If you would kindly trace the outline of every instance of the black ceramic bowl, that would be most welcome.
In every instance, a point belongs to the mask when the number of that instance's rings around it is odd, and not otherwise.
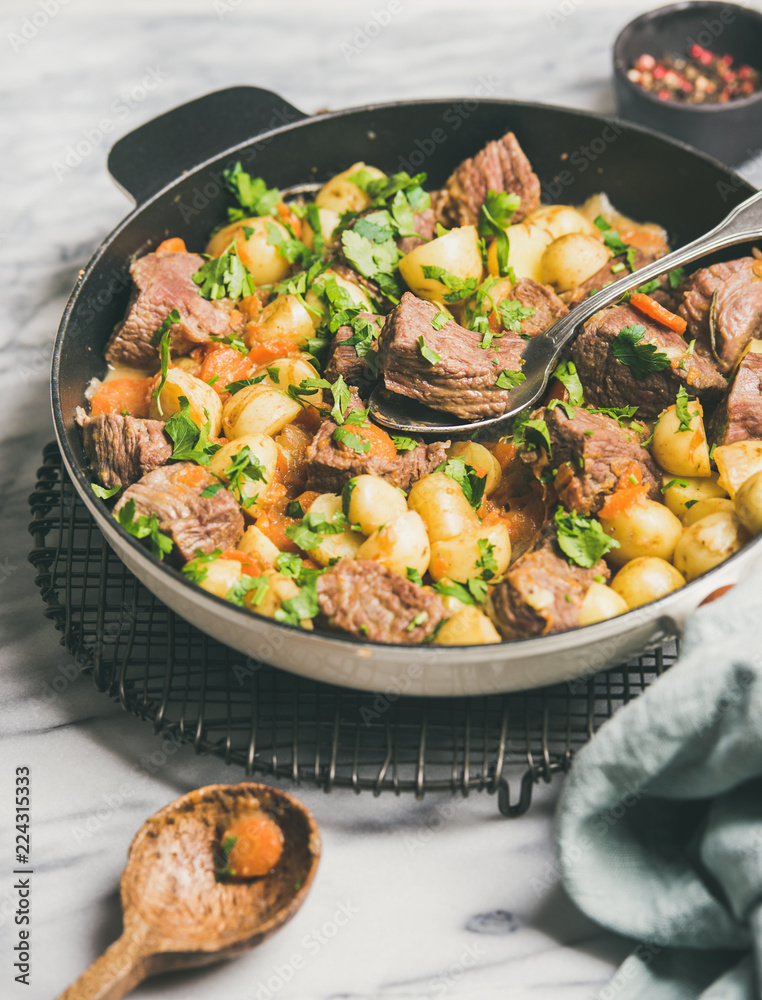
[[[627,73],[639,56],[645,53],[660,59],[667,53],[686,57],[694,42],[720,55],[731,54],[735,65],[746,63],[762,69],[762,13],[735,4],[690,1],[667,6],[645,13],[628,24],[619,34],[614,47],[614,81],[619,115],[628,120],[645,125],[685,142],[729,164],[738,164],[759,154],[762,147],[762,91],[724,104],[691,105],[662,100],[628,79]]]

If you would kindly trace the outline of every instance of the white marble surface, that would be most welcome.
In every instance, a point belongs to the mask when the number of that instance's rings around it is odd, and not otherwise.
[[[213,89],[239,83],[266,85],[306,111],[403,97],[469,95],[487,72],[495,81],[495,96],[527,98],[610,112],[609,49],[617,29],[644,6],[638,3],[561,0],[557,3],[400,1],[259,4],[249,0],[212,0],[97,3],[93,0],[4,0],[0,30],[0,145],[2,149],[0,412],[2,447],[0,574],[2,629],[0,695],[0,995],[52,998],[116,937],[120,927],[117,886],[130,838],[148,815],[185,790],[216,780],[236,780],[241,773],[183,748],[150,775],[139,764],[158,744],[149,726],[123,713],[80,677],[54,698],[46,696],[53,679],[69,674],[72,662],[46,619],[27,559],[27,500],[43,444],[53,437],[48,404],[48,361],[55,329],[77,271],[129,207],[106,174],[105,159],[110,142],[162,111]],[[314,891],[293,923],[260,949],[229,965],[147,983],[135,995],[147,998],[258,1000],[265,998],[497,997],[578,998],[594,996],[630,945],[598,929],[577,912],[558,886],[553,865],[551,819],[557,786],[537,788],[533,810],[520,820],[502,820],[491,797],[401,799],[299,790],[324,832],[324,854]],[[33,791],[32,987],[13,982],[10,804],[15,766],[31,766]],[[55,163],[106,116],[114,124],[71,171],[57,177]],[[390,10],[389,24],[358,48],[375,12]],[[305,966],[285,983],[279,971],[300,955]],[[339,929],[332,921],[338,906],[351,907],[351,918]],[[133,91],[148,73],[158,82],[151,90]],[[758,164],[750,163],[746,173],[758,181]]]

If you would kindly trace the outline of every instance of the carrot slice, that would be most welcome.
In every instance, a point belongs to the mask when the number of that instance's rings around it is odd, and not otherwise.
[[[685,332],[687,325],[686,320],[670,311],[648,295],[638,292],[633,292],[630,296],[630,304],[649,317],[681,335]]]
[[[102,384],[91,398],[91,416],[110,413],[127,413],[136,417],[149,417],[150,390],[154,379],[150,378],[123,378],[113,379]]]
[[[638,504],[648,494],[648,487],[643,484],[642,468],[634,461],[629,463],[624,472],[620,477],[613,493],[607,497],[599,513],[599,517],[603,519],[610,519]]]
[[[200,378],[210,384],[220,394],[226,393],[228,383],[246,378],[251,374],[252,364],[248,357],[243,357],[235,348],[225,347],[219,347],[211,350],[206,354],[199,373]]]
[[[205,484],[208,478],[208,474],[205,469],[197,465],[192,465],[183,470],[176,475],[176,480],[190,487],[196,488]]]
[[[260,812],[259,814],[236,819],[226,829],[222,840],[232,844],[227,857],[227,870],[232,877],[249,878],[265,875],[279,862],[283,849],[284,837],[280,826],[271,818]]]
[[[292,341],[284,338],[274,338],[264,343],[255,343],[247,356],[257,367],[266,364],[278,358],[286,357],[292,354],[298,353],[299,349],[297,345]]]
[[[174,252],[183,253],[187,252],[185,243],[183,239],[175,237],[173,238],[169,238],[161,242],[157,247],[155,251],[156,253],[167,252]]]

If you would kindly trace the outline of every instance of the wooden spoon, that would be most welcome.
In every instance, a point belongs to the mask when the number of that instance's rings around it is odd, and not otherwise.
[[[213,785],[190,792],[163,808],[146,822],[134,838],[128,853],[128,862],[121,879],[123,934],[58,999],[63,1000],[119,1000],[144,979],[161,972],[201,966],[236,956],[266,939],[296,913],[306,896],[316,872],[320,853],[320,836],[311,814],[289,794],[255,782],[234,785]],[[283,855],[273,870],[261,878],[238,882],[217,881],[215,870],[220,862],[220,846],[224,832],[235,818],[254,814],[260,809],[280,825],[284,838]]]

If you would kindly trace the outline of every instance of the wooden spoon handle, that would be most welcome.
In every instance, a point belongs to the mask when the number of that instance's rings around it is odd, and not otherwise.
[[[97,959],[93,962],[85,972],[60,995],[56,1000],[120,1000],[145,978],[148,973],[144,960],[148,956],[144,946],[144,939],[132,934],[125,933]]]

